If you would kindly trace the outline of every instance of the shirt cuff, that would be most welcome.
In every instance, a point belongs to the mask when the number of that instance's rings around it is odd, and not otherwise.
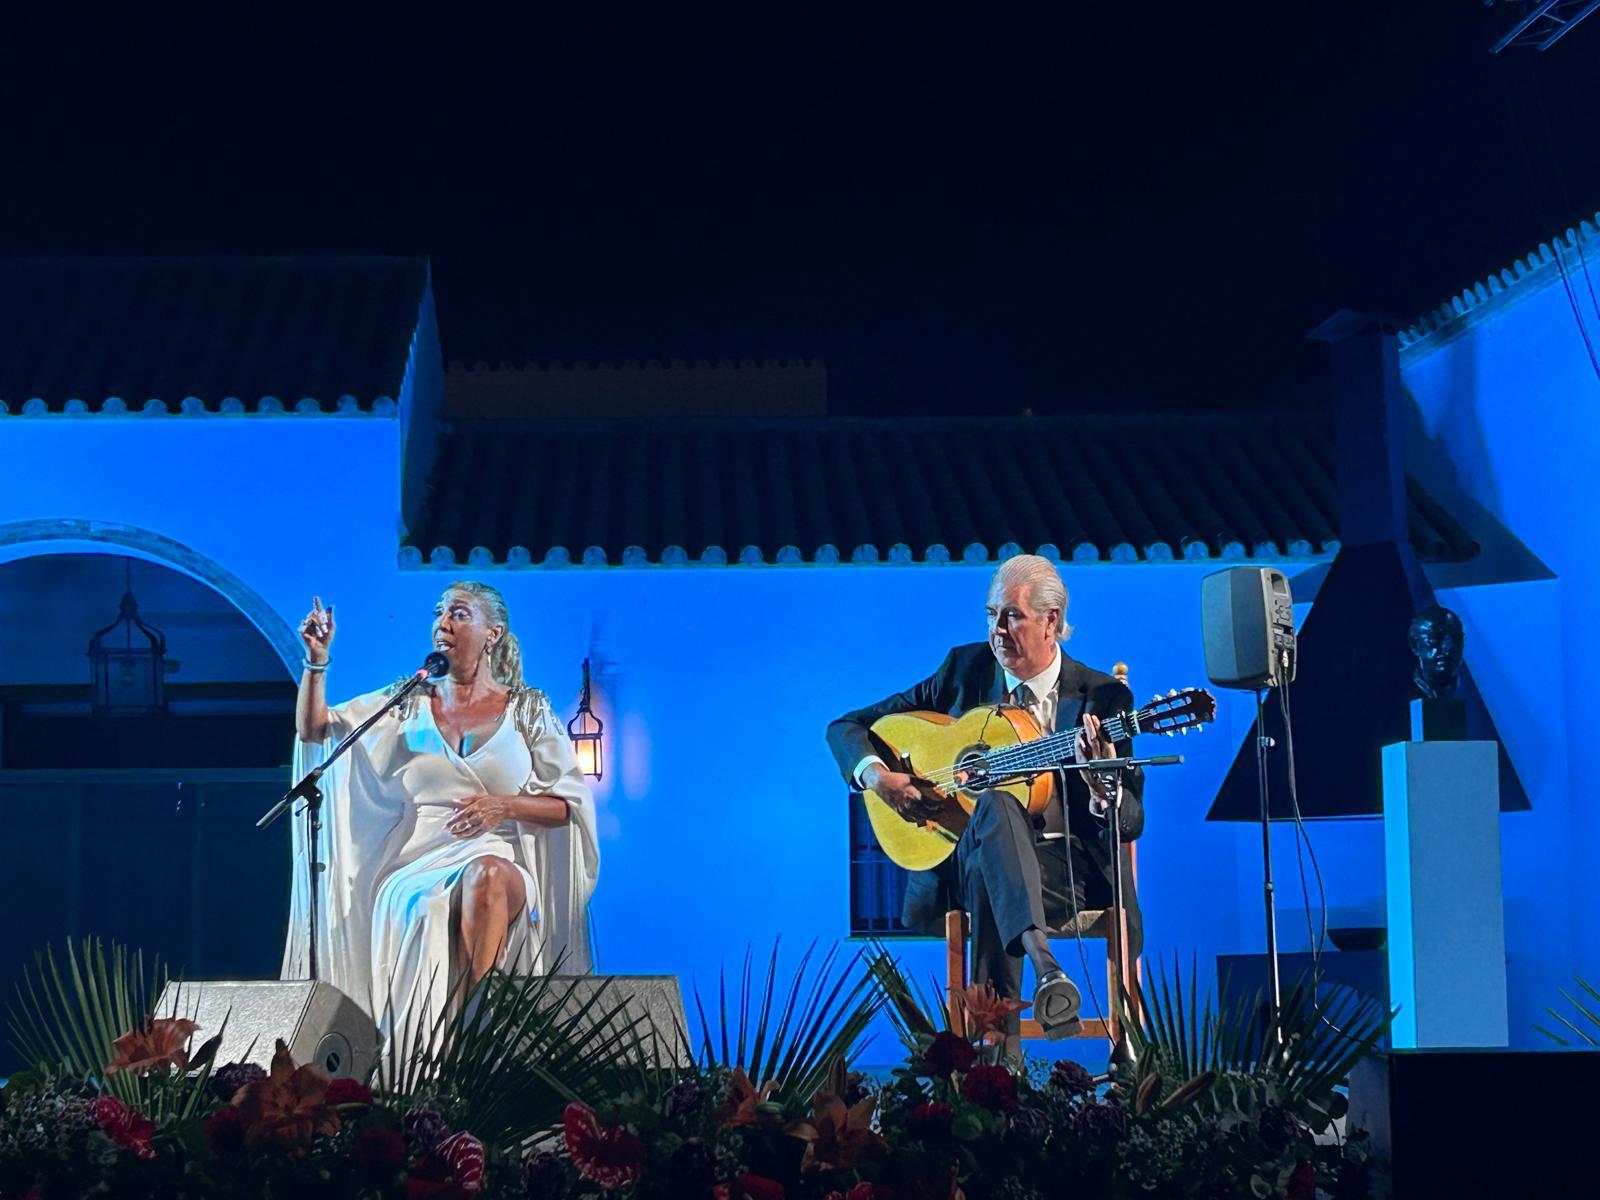
[[[851,773],[851,777],[856,787],[864,791],[868,789],[863,781],[863,774],[868,767],[876,765],[887,770],[887,764],[878,755],[869,755],[860,760]]]

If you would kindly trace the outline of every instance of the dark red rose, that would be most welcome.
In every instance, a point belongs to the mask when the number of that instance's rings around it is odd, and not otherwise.
[[[906,1119],[907,1130],[913,1137],[928,1139],[943,1137],[949,1133],[953,1119],[953,1110],[947,1105],[935,1102],[925,1102],[917,1105],[908,1112]]]
[[[769,1178],[745,1172],[732,1181],[718,1184],[713,1190],[714,1200],[785,1200],[786,1192],[782,1184]]]
[[[361,1131],[354,1140],[350,1150],[351,1160],[359,1170],[376,1177],[388,1177],[398,1172],[405,1165],[407,1149],[404,1137],[393,1130],[369,1127]]]
[[[1286,1186],[1285,1200],[1315,1200],[1317,1190],[1315,1169],[1311,1161],[1301,1159],[1291,1173]]]
[[[225,1107],[220,1109],[205,1121],[204,1131],[207,1143],[213,1154],[220,1158],[233,1158],[242,1154],[245,1148],[246,1135],[251,1123],[248,1118],[239,1108]]]
[[[645,1145],[639,1138],[624,1127],[607,1128],[601,1125],[593,1109],[575,1101],[566,1107],[563,1120],[565,1143],[570,1157],[580,1174],[606,1188],[625,1188],[636,1182],[643,1173],[645,1162]]]
[[[156,1156],[150,1141],[156,1129],[151,1121],[129,1108],[124,1102],[112,1095],[104,1094],[94,1099],[93,1113],[103,1132],[116,1144],[135,1153],[142,1159],[152,1159]]]
[[[993,1111],[1010,1112],[1018,1106],[1018,1099],[1016,1081],[1007,1069],[1000,1065],[975,1065],[965,1076],[962,1083],[962,1094],[965,1099]]]
[[[970,1042],[950,1031],[940,1031],[924,1053],[924,1061],[928,1068],[939,1074],[948,1074],[952,1072],[966,1072],[976,1060],[976,1050]]]
[[[373,1098],[372,1091],[356,1079],[345,1077],[338,1077],[330,1081],[324,1102],[330,1106],[351,1105],[371,1105]]]

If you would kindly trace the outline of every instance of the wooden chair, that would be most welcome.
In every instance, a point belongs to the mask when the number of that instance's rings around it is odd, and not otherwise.
[[[1083,1017],[1077,1038],[1108,1038],[1115,1043],[1121,1041],[1123,1029],[1118,995],[1128,996],[1135,1017],[1142,1016],[1140,959],[1131,952],[1125,911],[1114,921],[1112,909],[1084,909],[1062,925],[1046,930],[1050,940],[1079,938],[1105,941],[1107,993],[1098,997],[1105,1011],[1105,1017]],[[968,986],[967,942],[970,935],[970,918],[963,909],[948,910],[945,921],[947,996]],[[1024,1039],[1045,1037],[1039,1021],[1025,1017],[1021,1023],[1021,1035]],[[1131,883],[1136,879],[1136,849],[1131,842],[1128,846]],[[952,1010],[952,1027],[963,1034],[964,1014]],[[1087,994],[1084,998],[1086,1008],[1092,1002]]]
[[[1130,948],[1126,912],[1115,915],[1108,909],[1083,909],[1064,924],[1046,931],[1050,940],[1080,938],[1106,942],[1106,972],[1107,994],[1100,1000],[1106,1014],[1102,1017],[1083,1017],[1076,1038],[1109,1038],[1115,1044],[1121,1042],[1123,1026],[1118,996],[1126,996],[1135,1020],[1142,1020],[1141,962]],[[945,920],[947,998],[970,983],[966,948],[970,933],[970,918],[963,909],[948,910]],[[1044,1038],[1042,1026],[1035,1018],[1022,1019],[1021,1038]],[[1136,844],[1128,842],[1128,885],[1137,887]],[[952,1008],[952,1028],[964,1034],[964,1014]],[[1118,662],[1112,670],[1117,679],[1127,685],[1128,671],[1126,664]],[[1086,1005],[1092,1002],[1089,996],[1083,997]]]

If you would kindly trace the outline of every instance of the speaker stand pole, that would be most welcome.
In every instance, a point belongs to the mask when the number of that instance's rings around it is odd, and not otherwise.
[[[1269,794],[1267,752],[1274,742],[1266,733],[1264,722],[1264,690],[1258,688],[1255,692],[1256,708],[1256,740],[1262,838],[1264,898],[1269,986],[1269,1019],[1273,1044],[1278,1047],[1282,1046],[1281,1015],[1281,980],[1275,916],[1275,892],[1271,855]]]

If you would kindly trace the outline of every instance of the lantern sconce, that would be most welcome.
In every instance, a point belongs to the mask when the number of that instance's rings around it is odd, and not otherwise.
[[[590,663],[587,657],[583,663],[583,680],[581,697],[576,715],[566,726],[580,770],[586,775],[598,780],[603,776],[603,723],[592,711],[591,694]]]
[[[125,559],[125,591],[117,620],[94,634],[88,648],[93,688],[93,710],[96,715],[140,715],[165,712],[164,677],[169,667],[165,659],[166,642],[163,633],[140,618],[131,583],[131,559]]]

